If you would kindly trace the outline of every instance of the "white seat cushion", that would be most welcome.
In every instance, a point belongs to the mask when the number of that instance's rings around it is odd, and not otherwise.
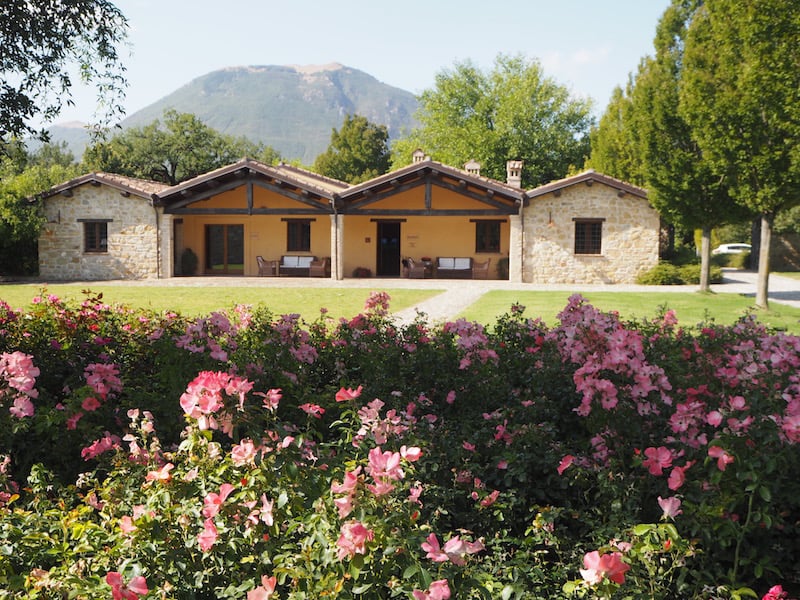
[[[442,269],[454,269],[454,263],[455,259],[450,257],[438,257],[438,267]]]
[[[463,270],[470,269],[470,258],[454,258],[454,269],[459,270]]]

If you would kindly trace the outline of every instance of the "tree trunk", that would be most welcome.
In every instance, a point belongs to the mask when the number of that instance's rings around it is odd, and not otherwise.
[[[701,229],[701,255],[700,278],[700,283],[699,292],[710,292],[710,269],[711,263],[710,259],[711,245],[711,228],[706,226]]]
[[[758,267],[758,274],[756,296],[756,307],[764,309],[768,309],[768,285],[770,270],[770,252],[771,244],[772,226],[774,215],[765,213],[761,218],[761,228]]]

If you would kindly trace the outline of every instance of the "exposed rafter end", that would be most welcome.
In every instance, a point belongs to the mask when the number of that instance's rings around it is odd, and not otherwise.
[[[73,196],[73,194],[72,190],[68,189],[61,191],[61,195],[68,198]]]
[[[626,194],[627,193],[623,190],[618,190],[617,195],[620,198],[624,197]]]

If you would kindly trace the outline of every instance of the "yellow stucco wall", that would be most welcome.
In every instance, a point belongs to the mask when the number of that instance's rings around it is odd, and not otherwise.
[[[486,204],[445,188],[433,185],[431,189],[431,210],[486,209]],[[406,209],[411,210],[425,210],[425,186],[419,186],[399,194],[393,195],[370,204],[368,208],[378,208],[386,210]]]
[[[259,274],[256,258],[259,254],[268,260],[278,259],[286,254],[310,255],[322,257],[331,255],[330,221],[328,215],[322,215],[309,217],[311,221],[311,252],[287,252],[287,223],[283,219],[292,217],[253,215],[182,215],[184,247],[192,248],[199,258],[199,270],[203,269],[205,253],[205,225],[223,225],[240,224],[244,226],[244,251],[245,257],[244,276],[255,276]]]
[[[205,225],[244,225],[244,276],[258,276],[257,256],[261,255],[268,260],[276,260],[285,254],[311,255],[321,257],[331,255],[330,218],[327,214],[313,215],[175,215],[183,221],[183,246],[191,248],[197,255],[199,260],[199,270],[201,274],[205,263]],[[307,219],[311,221],[311,248],[309,252],[287,252],[287,224],[285,219]],[[193,209],[232,208],[247,208],[246,185],[221,193],[203,201],[193,203],[188,207]],[[287,209],[308,208],[306,204],[282,196],[258,186],[253,186],[253,208]]]
[[[400,227],[400,252],[402,257],[409,256],[417,261],[424,256],[434,259],[439,256],[471,257],[476,261],[482,262],[488,258],[492,259],[490,278],[497,278],[494,266],[499,258],[508,255],[509,243],[509,222],[501,223],[501,245],[499,253],[475,253],[476,226],[471,217],[416,216],[401,218]],[[356,267],[365,267],[376,273],[378,244],[377,240],[378,224],[375,219],[393,220],[391,217],[376,217],[347,215],[344,219],[344,275],[349,278]],[[493,217],[485,217],[489,220],[498,220]]]

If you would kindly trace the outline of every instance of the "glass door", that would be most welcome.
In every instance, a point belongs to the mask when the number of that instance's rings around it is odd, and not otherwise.
[[[205,231],[206,243],[206,251],[205,272],[210,275],[221,274],[233,274],[242,275],[244,271],[244,225],[206,225]]]

